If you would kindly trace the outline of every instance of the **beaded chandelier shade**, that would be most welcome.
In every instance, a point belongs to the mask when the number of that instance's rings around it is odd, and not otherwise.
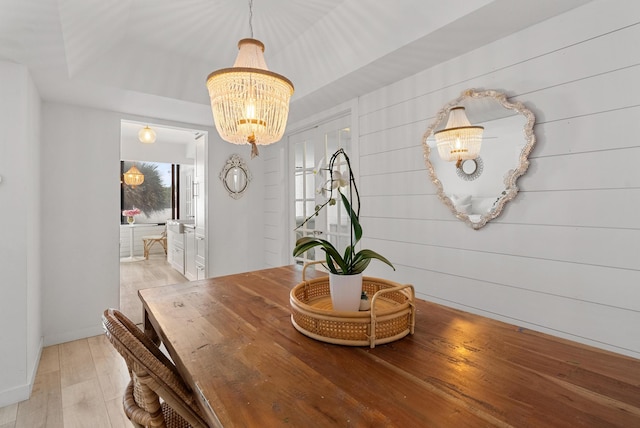
[[[434,134],[437,144],[439,156],[446,161],[456,161],[456,166],[459,168],[463,160],[474,159],[479,155],[484,127],[478,126],[472,126],[466,116],[464,107],[455,107],[450,110],[448,121],[444,130],[439,131]]]
[[[279,141],[284,133],[288,116],[290,98],[294,91],[293,84],[285,77],[268,70],[264,57],[264,45],[259,40],[248,38],[238,41],[239,52],[233,67],[215,71],[208,76],[207,83],[215,126],[222,139],[233,144],[252,144],[252,157],[258,154],[256,145],[267,145]]]
[[[146,126],[140,130],[138,134],[139,141],[146,144],[151,144],[155,142],[156,140],[156,132],[148,126]]]
[[[128,171],[124,173],[124,180],[125,184],[129,185],[133,188],[140,185],[144,182],[144,175],[139,171],[134,164]]]

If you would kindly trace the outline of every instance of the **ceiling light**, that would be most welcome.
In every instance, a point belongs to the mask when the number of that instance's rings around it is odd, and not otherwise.
[[[479,155],[482,141],[483,127],[479,126],[472,126],[465,113],[464,107],[455,107],[450,110],[448,121],[444,130],[439,131],[434,134],[437,144],[439,156],[446,161],[456,161],[456,166],[459,168],[463,160],[474,159]]]
[[[129,185],[133,188],[140,185],[144,182],[144,176],[137,168],[134,164],[128,171],[124,173],[124,180],[125,184]]]
[[[156,140],[156,132],[148,126],[146,126],[140,130],[138,134],[139,141],[146,144],[151,144],[155,142]]]
[[[251,38],[238,41],[239,52],[233,67],[221,69],[213,72],[207,77],[207,86],[210,96],[212,111],[216,128],[222,139],[235,144],[252,144],[252,158],[258,154],[257,145],[267,145],[279,141],[284,133],[288,116],[290,98],[294,91],[293,84],[286,77],[268,70],[264,57],[264,44],[258,40]],[[251,35],[253,38],[253,30],[251,22],[252,12],[252,1],[249,2]]]

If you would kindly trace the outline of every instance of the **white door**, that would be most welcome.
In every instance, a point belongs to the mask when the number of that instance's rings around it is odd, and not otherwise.
[[[293,173],[292,198],[294,210],[294,223],[291,228],[295,230],[295,235],[292,244],[299,238],[305,236],[316,236],[328,240],[342,253],[350,238],[350,226],[348,217],[338,194],[334,191],[335,205],[327,205],[315,215],[316,211],[315,207],[327,201],[329,195],[320,191],[330,177],[330,173],[327,169],[329,161],[333,153],[340,148],[344,149],[350,157],[351,141],[350,116],[347,115],[307,130],[289,136],[289,147]],[[296,264],[302,264],[312,261],[325,259],[325,252],[318,247],[294,259]],[[336,164],[340,171],[346,171],[346,164],[342,156]],[[301,225],[307,218],[311,218],[302,226]]]

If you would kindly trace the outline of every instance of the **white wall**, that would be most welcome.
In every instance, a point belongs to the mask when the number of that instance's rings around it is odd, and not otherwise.
[[[267,148],[259,147],[260,156],[253,159],[250,158],[250,145],[235,145],[222,141],[215,130],[209,136],[209,168],[208,172],[209,192],[208,208],[209,214],[209,259],[208,276],[211,277],[249,271],[264,268],[264,235],[263,231],[264,193],[264,164],[267,158]],[[242,197],[236,200],[230,197],[224,188],[219,176],[229,157],[235,153],[241,156],[253,177]]]
[[[43,309],[43,319],[45,344],[53,344],[102,333],[100,318],[102,311],[109,306],[117,307],[119,299],[119,196],[120,119],[139,120],[139,118],[118,113],[57,103],[45,102],[43,112],[43,159],[42,172],[44,177],[42,190],[43,234],[43,297],[47,304]],[[208,155],[209,181],[209,225],[208,229],[209,261],[209,276],[255,269],[263,267],[261,231],[262,195],[258,186],[251,185],[245,197],[238,201],[227,196],[217,176],[231,153],[238,152],[248,157],[249,150],[246,146],[238,147],[221,141],[215,136],[209,139]],[[262,173],[261,158],[249,163],[250,170],[259,177]],[[142,118],[146,121],[191,129],[193,125]],[[91,129],[92,139],[87,139],[85,135],[87,129]],[[79,232],[84,230],[92,230],[91,237]],[[211,135],[216,132],[213,128],[204,128]]]
[[[136,139],[132,141],[121,140],[121,155],[123,160],[129,160],[153,162],[163,163],[186,164],[193,165],[195,152],[194,147],[194,143],[187,144],[165,143],[158,141],[152,144],[142,144]]]
[[[46,346],[102,333],[100,314],[108,307],[119,307],[119,228],[120,194],[119,189],[120,133],[120,115],[116,113],[56,103],[45,102],[43,108],[42,151],[42,172],[44,177],[42,190],[43,234],[43,299],[47,304],[43,306],[43,326]],[[91,138],[87,138],[87,130],[91,130]]]
[[[373,263],[366,274],[414,284],[420,298],[639,358],[640,354],[640,287],[640,231],[635,214],[640,211],[640,171],[635,165],[640,153],[638,140],[640,104],[640,50],[631,48],[632,41],[640,40],[640,2],[606,0],[594,2],[361,97],[358,101],[360,168],[359,186],[362,196],[363,246],[378,251],[392,260],[398,272],[391,272],[385,265]],[[535,112],[537,141],[528,173],[519,180],[520,193],[497,220],[477,232],[455,218],[437,198],[423,161],[422,135],[440,108],[468,88],[501,90]]]
[[[42,347],[42,333],[40,315],[41,284],[40,263],[41,216],[40,211],[40,151],[39,142],[41,107],[39,96],[26,67],[12,63],[0,62],[0,120],[0,233],[0,325],[0,406],[28,398]]]

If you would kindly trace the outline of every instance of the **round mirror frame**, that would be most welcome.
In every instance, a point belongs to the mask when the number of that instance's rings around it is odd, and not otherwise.
[[[484,166],[481,156],[479,156],[474,159],[469,159],[462,161],[460,167],[457,167],[456,170],[457,175],[462,179],[466,181],[472,181],[478,178],[482,174]],[[472,162],[474,166],[474,170],[468,173],[465,170],[465,164],[471,164]]]
[[[247,188],[252,177],[245,163],[239,155],[233,154],[226,162],[226,163],[219,175],[225,189],[229,194],[229,196],[235,199],[242,197]],[[244,184],[241,189],[232,189],[232,188],[227,180],[229,177],[229,173],[234,170],[239,170],[244,176]]]
[[[424,134],[422,142],[425,162],[431,179],[437,189],[437,194],[439,198],[451,211],[457,217],[475,230],[482,228],[491,220],[497,218],[501,213],[506,203],[512,200],[518,192],[516,182],[518,178],[525,174],[529,165],[528,157],[535,144],[535,137],[533,129],[535,122],[535,115],[520,102],[510,102],[504,93],[493,90],[483,90],[467,89],[458,98],[445,105],[437,114],[434,120]],[[458,211],[452,201],[444,192],[442,183],[438,178],[435,170],[429,158],[431,151],[427,141],[441,123],[445,123],[452,108],[460,105],[464,100],[481,98],[490,97],[498,102],[503,108],[513,110],[525,117],[524,134],[525,144],[520,153],[516,168],[508,170],[504,177],[505,190],[499,195],[492,209],[487,213],[481,216],[478,221],[472,221],[467,213]]]

